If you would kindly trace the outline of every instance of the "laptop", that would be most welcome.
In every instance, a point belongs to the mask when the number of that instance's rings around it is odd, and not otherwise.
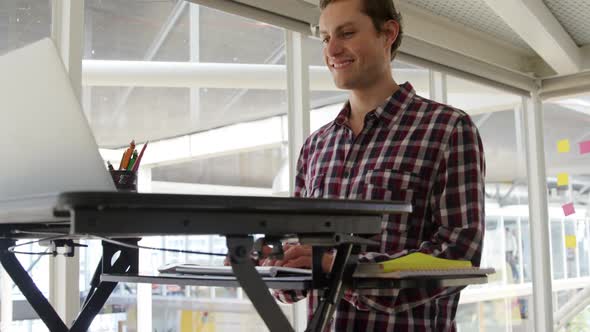
[[[46,38],[22,48],[0,56],[0,136],[0,152],[2,156],[0,163],[0,224],[61,221],[52,214],[58,194],[65,191],[115,191],[115,187],[99,153],[98,147],[56,48],[51,39]]]

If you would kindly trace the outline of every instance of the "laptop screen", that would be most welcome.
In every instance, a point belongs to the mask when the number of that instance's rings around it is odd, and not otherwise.
[[[75,95],[68,76],[53,42],[49,39],[44,39],[4,55],[0,57],[0,147],[2,158],[0,162],[0,201],[11,201],[22,197],[41,196],[66,191],[115,191],[114,186],[98,151],[98,147],[78,100]]]

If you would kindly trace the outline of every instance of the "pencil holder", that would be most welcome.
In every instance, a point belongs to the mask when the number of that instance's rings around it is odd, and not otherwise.
[[[118,191],[122,191],[137,192],[137,176],[136,172],[131,171],[127,170],[114,170],[110,172],[111,176]]]

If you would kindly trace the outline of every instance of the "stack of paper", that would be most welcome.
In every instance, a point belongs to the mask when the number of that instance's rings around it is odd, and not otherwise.
[[[495,270],[490,268],[482,268],[472,267],[471,261],[444,259],[421,253],[413,253],[408,255],[388,261],[377,263],[359,263],[353,276],[361,278],[363,277],[370,278],[400,278],[426,276],[482,276],[495,273]]]

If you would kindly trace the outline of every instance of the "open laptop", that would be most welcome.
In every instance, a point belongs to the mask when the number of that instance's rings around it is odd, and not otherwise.
[[[58,194],[65,191],[115,191],[115,187],[99,153],[98,147],[56,48],[51,39],[44,39],[4,55],[0,57],[0,174],[0,223],[13,223],[59,221],[52,213]]]

